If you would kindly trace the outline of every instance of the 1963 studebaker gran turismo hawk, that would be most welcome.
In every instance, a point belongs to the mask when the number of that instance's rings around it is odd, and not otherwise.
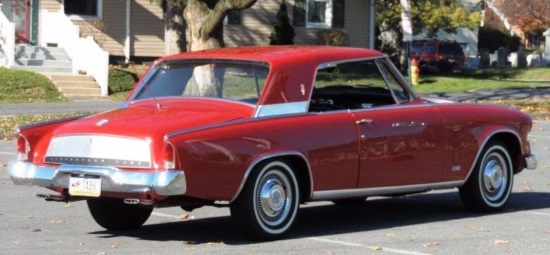
[[[533,125],[529,116],[510,107],[460,103],[440,99],[420,98],[383,53],[366,49],[313,46],[227,48],[168,56],[156,61],[119,109],[90,116],[20,127],[17,142],[18,161],[9,165],[11,179],[17,184],[42,186],[56,193],[39,195],[49,200],[58,201],[86,200],[92,216],[99,225],[110,230],[137,228],[144,224],[155,207],[176,206],[189,210],[202,206],[228,206],[234,219],[250,239],[276,239],[287,233],[295,221],[299,205],[311,201],[332,201],[337,204],[363,203],[368,196],[397,196],[439,189],[458,188],[464,207],[474,211],[499,211],[510,198],[514,174],[536,167],[537,159],[531,152],[527,137]]]

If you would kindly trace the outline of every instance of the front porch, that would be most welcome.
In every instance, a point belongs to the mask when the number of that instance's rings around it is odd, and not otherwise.
[[[80,30],[62,11],[56,12],[50,12],[46,10],[38,11],[38,0],[0,0],[0,66],[15,69],[21,69],[48,74],[66,73],[75,75],[82,74],[93,77],[100,92],[97,96],[108,96],[108,76],[109,54],[99,47],[91,37],[85,38],[80,38]]]

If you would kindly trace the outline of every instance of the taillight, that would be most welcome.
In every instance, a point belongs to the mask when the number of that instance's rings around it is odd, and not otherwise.
[[[164,151],[164,165],[165,169],[175,169],[175,151],[174,146],[170,143],[166,142],[165,144]]]
[[[27,140],[24,136],[20,135],[18,135],[17,142],[17,159],[20,161],[26,161],[29,159],[28,154],[30,150],[30,148],[29,144]]]

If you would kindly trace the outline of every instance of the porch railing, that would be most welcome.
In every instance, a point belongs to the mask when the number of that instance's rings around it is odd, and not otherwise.
[[[80,38],[80,30],[78,26],[74,25],[70,19],[66,16],[62,10],[58,12],[49,12],[43,9],[42,16],[43,27],[41,32],[43,36],[41,42],[44,47],[50,44],[56,44],[67,52],[72,61],[73,69],[73,73],[85,72],[93,77],[101,88],[101,95],[108,95],[108,75],[109,53],[102,50],[100,46],[94,41],[92,37],[84,38]]]
[[[2,11],[0,11],[0,47],[1,49],[0,54],[0,58],[2,55],[2,51],[8,61],[0,61],[0,66],[5,66],[10,67],[14,65],[15,49],[15,27],[14,23],[10,22],[8,18],[4,15]],[[1,2],[0,7],[1,9]]]

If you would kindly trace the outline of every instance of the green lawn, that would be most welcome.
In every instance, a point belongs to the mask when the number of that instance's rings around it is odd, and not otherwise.
[[[0,67],[0,103],[13,103],[36,102],[50,102],[67,101],[67,99],[60,93],[49,79],[42,75],[33,72],[7,69]]]
[[[431,93],[460,92],[481,89],[511,88],[524,87],[538,87],[543,86],[550,87],[550,68],[531,68],[529,69],[489,69],[477,70],[473,72],[462,75],[427,75],[421,74],[420,79],[420,84],[415,87],[416,91],[423,93]]]

